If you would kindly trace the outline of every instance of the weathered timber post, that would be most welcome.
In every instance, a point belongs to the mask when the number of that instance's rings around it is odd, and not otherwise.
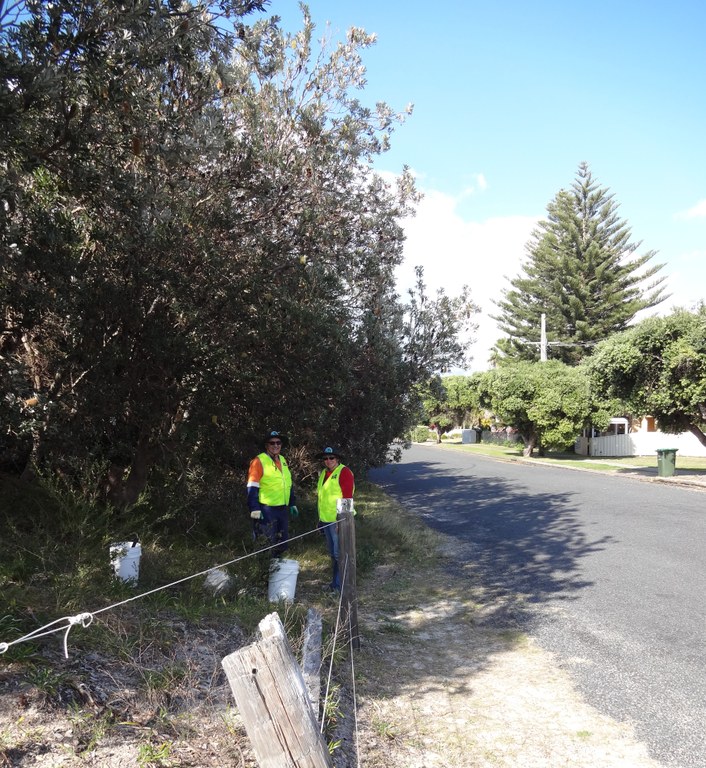
[[[320,613],[313,608],[309,608],[307,612],[307,621],[305,629],[302,656],[302,671],[305,683],[307,687],[313,712],[318,717],[320,703],[321,681],[320,677],[322,660],[322,618]]]
[[[347,633],[350,629],[349,637],[352,647],[356,650],[360,648],[357,613],[356,556],[355,526],[353,508],[353,499],[338,499],[337,504],[337,515],[339,539],[339,570],[342,580],[342,594],[341,598],[342,618],[342,626]]]
[[[223,658],[222,663],[260,768],[331,768],[332,762],[309,700],[304,679],[287,639],[278,615],[274,612],[263,619],[258,626],[262,639]]]

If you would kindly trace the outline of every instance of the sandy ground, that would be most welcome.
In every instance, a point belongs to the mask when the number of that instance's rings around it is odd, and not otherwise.
[[[617,723],[588,706],[575,691],[570,679],[553,658],[520,633],[498,628],[495,621],[486,622],[494,607],[465,598],[444,571],[426,572],[406,583],[404,593],[417,592],[419,598],[408,607],[394,611],[366,610],[363,600],[362,621],[364,645],[356,664],[359,705],[359,765],[416,768],[457,767],[570,768],[657,768],[660,764],[650,759],[644,745],[637,742],[629,725]],[[401,574],[381,569],[376,592],[394,591]]]

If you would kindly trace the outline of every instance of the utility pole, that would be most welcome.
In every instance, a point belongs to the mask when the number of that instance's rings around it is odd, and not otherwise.
[[[594,341],[574,342],[566,342],[556,341],[548,342],[546,330],[546,314],[541,312],[540,319],[540,342],[523,339],[519,340],[526,344],[539,345],[540,349],[540,362],[546,362],[548,358],[547,354],[549,346],[565,347],[578,346],[592,346],[598,342]]]
[[[541,315],[540,348],[540,362],[547,362],[547,347],[546,324],[546,316],[543,312]]]

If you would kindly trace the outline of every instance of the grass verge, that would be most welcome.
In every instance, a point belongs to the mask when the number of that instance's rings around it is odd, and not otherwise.
[[[484,443],[466,445],[445,440],[439,447],[462,451],[511,461],[516,460],[532,461],[539,463],[553,463],[561,465],[608,472],[614,472],[618,469],[652,469],[657,470],[657,456],[638,456],[597,458],[568,453],[548,451],[544,457],[534,455],[530,460],[523,457],[521,448]],[[693,471],[698,474],[706,473],[706,457],[694,457],[680,456],[677,453],[676,466],[677,471]]]
[[[133,522],[122,522],[121,534],[113,535],[115,523],[100,508],[49,485],[25,484],[9,476],[0,477],[0,513],[5,534],[0,542],[0,642],[9,642],[63,616],[97,611],[93,624],[73,627],[68,637],[69,660],[63,659],[62,634],[13,645],[0,658],[4,705],[0,706],[0,766],[4,758],[16,764],[48,751],[67,751],[77,763],[115,749],[118,741],[133,765],[192,764],[178,761],[206,733],[230,745],[216,761],[202,753],[195,765],[223,765],[224,754],[243,754],[247,766],[248,745],[226,688],[219,659],[250,641],[261,619],[275,609],[298,653],[308,606],[318,607],[324,617],[326,654],[330,656],[338,602],[322,589],[329,579],[330,563],[323,536],[317,533],[314,499],[303,497],[299,520],[293,522],[289,557],[300,561],[297,603],[271,605],[267,598],[269,554],[254,554],[246,523],[220,540],[196,530],[176,535],[155,525],[141,534],[140,578],[136,588],[114,579],[107,552],[111,541],[126,539],[124,532]],[[410,590],[409,563],[431,568],[438,561],[432,533],[411,519],[402,524],[401,511],[376,487],[362,480],[356,485],[358,576],[362,585],[377,575],[381,567],[397,571],[388,581],[385,593],[367,591],[366,607],[391,599],[406,601]],[[346,738],[335,735],[349,720],[340,714],[344,707],[345,695],[337,693],[343,685],[335,680],[331,695],[343,696],[344,704],[327,703],[327,738],[342,756]],[[228,593],[216,595],[204,589],[204,575],[182,581],[191,574],[238,560],[226,566],[233,588]],[[58,720],[66,724],[62,744],[56,744]],[[384,623],[388,633],[399,631],[394,620]],[[18,700],[24,714],[15,716]],[[345,649],[339,649],[337,661],[345,657]]]

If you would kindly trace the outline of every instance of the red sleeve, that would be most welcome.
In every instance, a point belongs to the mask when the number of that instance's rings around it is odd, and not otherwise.
[[[344,498],[348,499],[353,498],[354,484],[354,476],[352,472],[348,467],[344,467],[341,472],[338,479],[342,492]]]

